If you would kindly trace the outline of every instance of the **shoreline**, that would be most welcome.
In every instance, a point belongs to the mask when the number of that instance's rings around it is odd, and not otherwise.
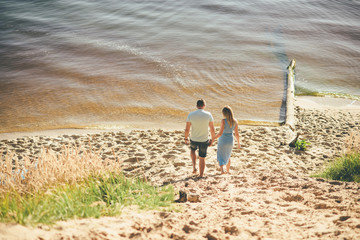
[[[185,129],[185,121],[182,127],[178,124],[170,125],[163,127],[159,127],[156,123],[148,124],[148,127],[140,128],[131,127],[129,128],[125,127],[121,127],[117,129],[107,129],[85,128],[70,128],[34,131],[18,132],[14,132],[0,133],[0,140],[10,140],[18,138],[29,137],[41,136],[46,137],[52,137],[64,135],[77,135],[96,134],[110,132],[108,133],[122,131],[120,132],[128,133],[134,130],[144,131],[148,130],[152,130],[152,131],[160,129],[166,131],[181,131]],[[330,110],[351,111],[356,112],[360,111],[360,101],[350,99],[340,98],[335,98],[327,96],[322,97],[312,96],[295,96],[294,101],[294,107],[300,107],[305,109]],[[254,124],[240,124],[240,126],[245,127],[254,127],[258,126],[271,127],[277,127],[282,125],[280,124],[272,124],[264,122],[259,122],[259,124],[255,124],[257,122],[244,120],[239,122],[250,122]]]
[[[145,177],[150,183],[157,186],[171,183],[177,191],[181,190],[199,195],[200,202],[177,203],[184,209],[180,212],[142,211],[126,207],[122,215],[115,217],[102,217],[98,219],[76,219],[61,221],[50,227],[40,225],[32,227],[0,223],[0,239],[57,239],[61,238],[98,239],[129,239],[135,237],[139,239],[291,239],[360,239],[360,214],[359,195],[360,183],[345,183],[308,177],[319,171],[335,158],[341,155],[346,139],[352,131],[360,132],[360,104],[341,100],[295,97],[295,132],[285,125],[277,127],[257,126],[239,126],[241,149],[233,149],[231,160],[231,175],[220,175],[216,155],[217,143],[208,149],[204,179],[192,174],[192,166],[188,149],[183,140],[184,130],[145,129],[131,129],[115,131],[83,132],[66,130],[65,135],[43,136],[31,136],[13,139],[0,140],[0,149],[13,151],[20,160],[26,157],[35,157],[44,147],[60,153],[63,146],[95,150],[104,158],[119,160],[125,176],[129,178]],[[301,133],[300,138],[312,143],[306,152],[298,152],[287,145],[297,133]]]
[[[292,141],[298,132],[301,139],[316,143],[320,146],[312,146],[308,152],[307,156],[299,156],[302,162],[307,159],[310,161],[317,160],[316,166],[320,166],[320,162],[326,162],[335,157],[340,156],[346,136],[353,131],[359,131],[360,111],[360,102],[346,99],[333,99],[314,97],[296,97],[294,110],[295,114],[295,128],[287,125],[277,126],[266,126],[240,125],[239,129],[242,150],[233,150],[241,157],[249,157],[253,159],[260,156],[265,159],[276,159],[286,160],[288,165],[294,165],[293,160],[285,156],[292,151],[287,150],[279,151],[278,149]],[[131,172],[133,169],[132,164],[139,160],[160,158],[170,160],[176,160],[180,165],[185,166],[178,162],[189,160],[186,154],[188,149],[183,140],[184,129],[167,129],[163,128],[143,129],[129,128],[127,129],[106,130],[94,129],[65,129],[30,132],[20,132],[0,134],[0,148],[4,154],[9,151],[15,152],[20,160],[26,157],[36,158],[43,149],[50,149],[56,152],[61,152],[64,147],[81,147],[99,151],[103,158],[109,157],[114,151],[117,155],[111,157],[121,159],[126,163],[124,167]],[[216,141],[214,146],[210,148],[209,152],[212,156],[212,163],[208,165],[216,168]],[[306,174],[313,173],[315,166],[313,165],[304,169],[297,169],[296,172],[302,172]],[[292,166],[291,171],[296,170]],[[272,170],[277,169],[271,166]],[[132,172],[129,176],[135,175]]]
[[[129,128],[125,127],[120,127],[116,129],[107,129],[85,128],[71,128],[55,129],[35,131],[18,132],[14,132],[0,133],[0,140],[10,140],[18,138],[29,137],[41,136],[46,137],[52,137],[64,135],[78,135],[95,134],[109,132],[120,132],[128,133],[134,130],[156,130],[160,129],[166,131],[177,131],[185,129],[185,122],[183,127],[178,124],[169,125],[164,127],[160,127],[155,123],[151,123],[153,124],[148,124],[148,127],[140,128],[131,127]],[[295,96],[294,101],[294,107],[299,107],[307,109],[328,110],[336,110],[347,111],[345,110],[356,112],[360,111],[360,101],[350,99],[342,98],[335,98],[327,96],[322,97],[312,96]],[[243,127],[257,127],[255,126],[274,127],[281,126],[281,124],[263,122],[259,121],[259,125],[255,123],[257,122],[244,120],[242,122],[250,122],[255,124],[239,124]]]

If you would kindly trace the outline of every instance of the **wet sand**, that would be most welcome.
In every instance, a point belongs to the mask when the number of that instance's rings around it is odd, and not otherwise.
[[[216,144],[209,149],[206,161],[205,178],[200,178],[192,174],[192,167],[189,155],[189,147],[183,143],[184,130],[140,130],[87,133],[83,132],[54,134],[41,136],[9,137],[0,136],[0,149],[15,151],[19,159],[28,156],[36,157],[43,147],[61,152],[62,146],[81,146],[99,151],[104,158],[121,159],[126,177],[144,177],[154,185],[173,184],[175,189],[199,196],[199,202],[177,203],[182,210],[178,212],[140,211],[135,208],[126,208],[121,216],[92,219],[71,220],[64,222],[59,222],[53,227],[40,226],[35,228],[9,224],[0,224],[0,239],[7,239],[345,239],[360,239],[360,185],[355,183],[345,183],[314,178],[309,175],[321,170],[331,160],[341,155],[346,137],[352,132],[360,132],[360,103],[352,100],[297,97],[295,103],[296,123],[295,132],[287,127],[240,126],[241,149],[233,149],[231,175],[221,175],[216,160]],[[312,144],[306,152],[296,152],[287,145],[295,136],[298,131],[301,138]]]

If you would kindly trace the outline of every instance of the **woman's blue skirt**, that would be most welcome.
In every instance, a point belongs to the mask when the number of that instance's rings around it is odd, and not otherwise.
[[[220,137],[218,141],[217,158],[218,161],[220,166],[226,165],[228,162],[230,158],[234,143],[233,133],[223,133],[221,137]]]

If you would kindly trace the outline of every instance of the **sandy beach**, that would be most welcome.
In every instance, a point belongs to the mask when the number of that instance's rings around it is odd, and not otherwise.
[[[126,208],[121,216],[96,219],[79,219],[59,222],[53,226],[26,227],[12,224],[0,224],[0,239],[212,239],[360,239],[360,185],[355,183],[346,183],[309,177],[324,168],[327,163],[342,154],[345,140],[351,132],[360,132],[360,101],[330,98],[296,97],[295,104],[296,123],[294,132],[289,127],[243,126],[239,128],[241,149],[233,149],[231,174],[221,176],[216,159],[216,143],[208,151],[204,179],[193,175],[188,146],[184,142],[184,130],[138,129],[107,132],[98,130],[66,130],[37,133],[18,133],[0,134],[0,148],[3,152],[13,151],[20,160],[25,157],[36,157],[44,147],[56,152],[61,151],[63,146],[84,147],[99,151],[104,159],[120,159],[125,176],[145,178],[154,185],[173,184],[177,191],[181,190],[199,197],[199,201],[179,203],[180,212],[140,211],[133,207]],[[304,152],[293,151],[287,144],[298,134],[312,145]]]

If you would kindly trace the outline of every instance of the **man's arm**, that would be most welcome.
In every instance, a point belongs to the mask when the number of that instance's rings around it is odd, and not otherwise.
[[[191,122],[186,122],[185,135],[185,143],[188,144],[189,144],[189,135],[191,124]]]
[[[215,134],[214,123],[213,122],[209,122],[210,131],[211,135],[211,141],[209,145],[211,146],[213,142],[215,139]]]

